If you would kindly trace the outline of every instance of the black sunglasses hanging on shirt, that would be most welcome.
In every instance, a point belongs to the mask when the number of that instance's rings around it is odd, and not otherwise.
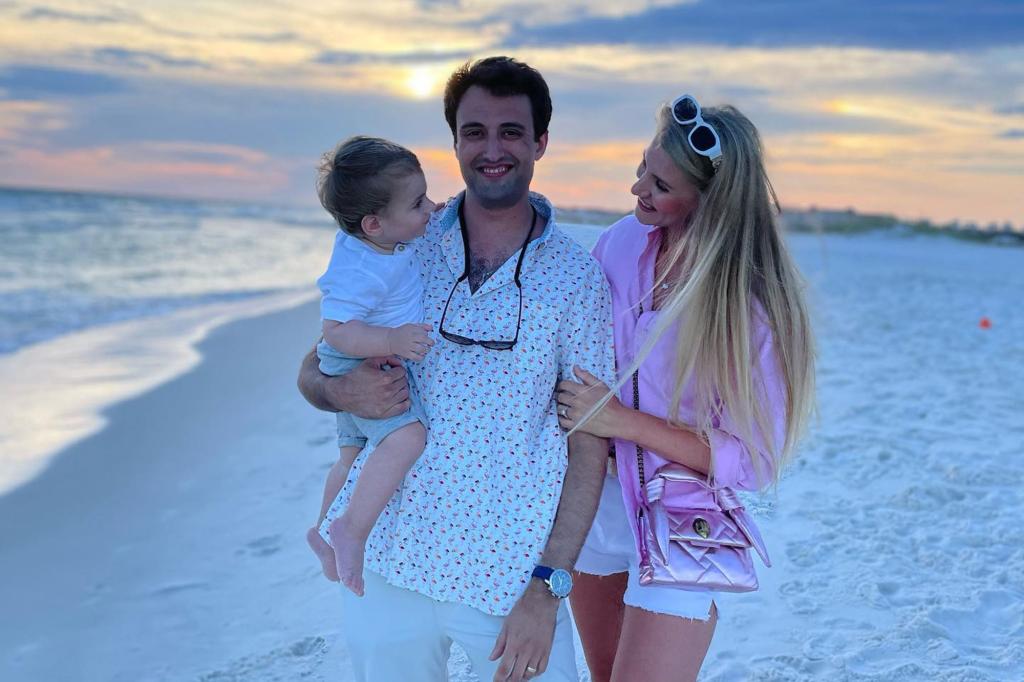
[[[470,255],[469,250],[469,242],[464,215],[464,208],[465,198],[459,205],[458,214],[464,247],[464,271],[456,281],[446,302],[439,325],[439,333],[444,339],[462,346],[469,346],[478,345],[491,350],[511,350],[517,342],[521,324],[522,314],[522,286],[520,280],[520,276],[526,249],[536,225],[538,215],[536,208],[531,205],[532,213],[532,222],[520,251],[514,275],[514,283],[518,289],[519,299],[519,310],[515,333],[514,337],[510,340],[479,340],[447,331],[444,327],[447,310],[456,289],[468,276]]]

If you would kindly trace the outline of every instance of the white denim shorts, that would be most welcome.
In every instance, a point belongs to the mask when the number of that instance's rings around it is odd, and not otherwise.
[[[598,510],[575,567],[580,572],[601,576],[628,572],[627,587],[622,600],[627,605],[657,613],[704,621],[710,620],[712,605],[719,594],[708,591],[695,591],[657,585],[641,586],[638,581],[639,566],[635,539],[630,525],[617,478],[610,475],[605,478]]]

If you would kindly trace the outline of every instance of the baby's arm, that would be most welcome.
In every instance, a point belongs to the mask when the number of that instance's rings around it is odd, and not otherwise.
[[[410,323],[394,328],[370,325],[358,320],[351,320],[343,323],[332,320],[323,320],[323,336],[329,345],[341,352],[354,357],[373,357],[393,355],[415,361],[421,361],[434,343],[428,333],[433,330],[430,324]]]

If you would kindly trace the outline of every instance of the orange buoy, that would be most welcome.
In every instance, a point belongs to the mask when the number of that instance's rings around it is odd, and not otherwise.
[[[992,323],[988,317],[982,317],[979,322],[979,327],[983,329],[991,329]]]

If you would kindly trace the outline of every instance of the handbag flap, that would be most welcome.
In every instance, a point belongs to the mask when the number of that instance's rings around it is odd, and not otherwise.
[[[767,567],[772,566],[763,540],[756,525],[746,512],[734,491],[728,488],[716,490],[710,486],[702,475],[678,463],[671,463],[661,467],[647,483],[646,492],[649,503],[662,505],[668,519],[667,528],[659,528],[663,543],[670,538],[708,547],[725,546],[753,548]]]
[[[671,463],[658,469],[647,483],[646,488],[647,499],[651,501],[662,500],[668,508],[681,508],[715,510],[719,509],[715,491],[707,482],[704,477],[684,466],[676,463]]]
[[[669,529],[669,539],[677,541],[681,540],[695,545],[708,547],[725,546],[747,548],[752,545],[741,530],[726,513],[714,511],[693,509],[667,510]]]

